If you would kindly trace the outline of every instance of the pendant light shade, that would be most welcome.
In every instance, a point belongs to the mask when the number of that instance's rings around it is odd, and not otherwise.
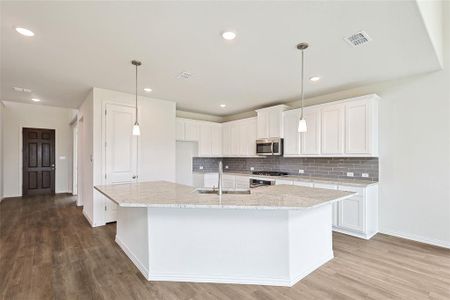
[[[298,125],[298,131],[299,133],[306,132],[307,132],[307,125],[305,120],[304,119],[300,119]]]
[[[138,123],[135,123],[132,130],[132,134],[136,136],[139,136],[140,134],[140,127]]]
[[[303,108],[304,92],[304,50],[308,48],[309,47],[308,43],[303,42],[297,45],[297,49],[301,50],[301,114],[298,125],[298,132],[301,133],[307,132],[307,125],[305,119],[304,121],[303,112],[304,106]]]
[[[135,97],[135,122],[132,130],[132,134],[135,136],[140,136],[141,132],[140,133],[140,128],[138,120],[138,92],[137,94],[138,88],[138,65],[139,67],[142,63],[140,61],[134,60],[131,62],[135,67],[136,73],[135,71],[136,77],[136,83],[135,88],[136,86]]]

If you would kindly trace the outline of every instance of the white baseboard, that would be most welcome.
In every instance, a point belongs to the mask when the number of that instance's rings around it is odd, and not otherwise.
[[[247,284],[262,285],[279,286],[283,286],[287,287],[291,286],[291,281],[287,278],[272,278],[238,277],[232,277],[216,275],[206,276],[197,275],[193,274],[150,274],[148,278],[149,281],[160,281],[183,282],[208,283],[237,284]]]
[[[291,279],[291,280],[288,286],[290,287],[294,286],[297,282],[304,278],[323,265],[334,258],[334,254],[332,251],[330,255],[325,257],[321,260],[307,268],[305,271],[295,277],[295,279]]]
[[[149,278],[149,271],[148,269],[137,257],[120,239],[116,234],[115,240],[116,242],[125,253],[139,270],[144,276],[147,280],[151,280]]]
[[[339,228],[333,227],[332,231],[338,232],[344,234],[350,235],[356,237],[368,240],[370,239],[378,233],[379,232],[375,232],[368,234],[359,233],[345,230]]]
[[[92,228],[93,226],[94,228],[93,222],[90,217],[86,214],[85,210],[83,208],[82,212],[85,217],[88,221]]]
[[[445,241],[431,238],[425,237],[418,235],[402,232],[397,231],[388,229],[383,229],[379,232],[388,235],[394,236],[418,242],[428,244],[445,248],[450,249],[450,241]]]

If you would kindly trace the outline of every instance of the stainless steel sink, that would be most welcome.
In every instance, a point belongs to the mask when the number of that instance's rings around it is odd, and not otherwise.
[[[246,189],[242,189],[240,190],[224,190],[223,189],[222,194],[251,194],[251,191]],[[197,189],[194,191],[200,194],[217,194],[220,192],[216,189]]]

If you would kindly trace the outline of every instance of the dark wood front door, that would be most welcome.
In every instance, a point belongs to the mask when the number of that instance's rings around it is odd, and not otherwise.
[[[46,194],[54,194],[55,190],[55,130],[50,129],[23,128],[23,195]]]

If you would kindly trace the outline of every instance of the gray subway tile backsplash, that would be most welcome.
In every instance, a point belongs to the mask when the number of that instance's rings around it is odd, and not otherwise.
[[[362,178],[362,173],[366,173],[370,176],[363,179],[378,181],[378,158],[341,158],[337,157],[323,158],[294,158],[276,157],[254,158],[205,158],[195,157],[193,160],[193,171],[200,172],[217,172],[219,160],[223,160],[224,172],[250,172],[252,167],[257,171],[281,171],[289,173],[291,175],[314,176],[334,178],[347,178],[347,172],[353,172],[355,178]],[[304,174],[299,174],[299,169],[304,170]],[[204,169],[199,169],[201,165]],[[228,169],[224,168],[228,165]]]

